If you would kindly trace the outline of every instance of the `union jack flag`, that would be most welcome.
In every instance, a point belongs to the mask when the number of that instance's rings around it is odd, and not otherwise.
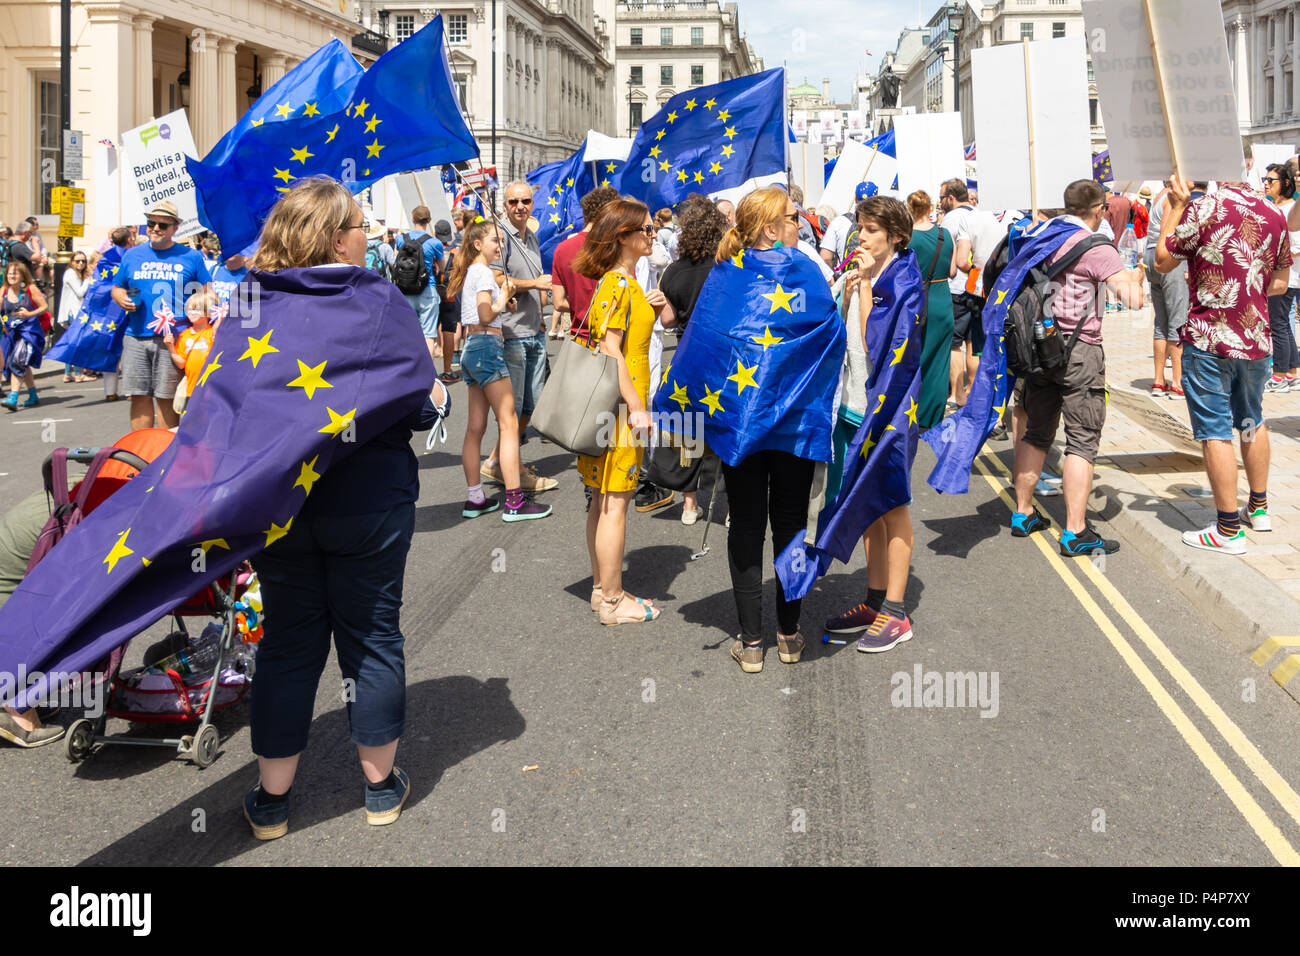
[[[160,303],[159,308],[154,312],[155,319],[146,325],[156,335],[164,335],[174,330],[176,324],[175,315],[166,303]]]
[[[224,319],[229,315],[229,303],[228,302],[222,302],[209,310],[209,321],[215,327]]]
[[[964,156],[966,161],[975,161],[977,157],[976,152],[976,142],[973,140],[971,144],[967,147],[966,147]]]

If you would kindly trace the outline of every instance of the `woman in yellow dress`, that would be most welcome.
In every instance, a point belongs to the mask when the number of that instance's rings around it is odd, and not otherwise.
[[[661,609],[624,591],[622,577],[627,511],[637,485],[649,429],[649,346],[654,324],[667,299],[658,289],[645,294],[635,279],[636,261],[650,253],[656,229],[646,206],[634,200],[620,199],[605,205],[573,264],[576,272],[599,281],[588,315],[593,341],[599,341],[601,350],[617,360],[622,401],[612,446],[600,457],[577,456],[577,468],[582,481],[594,491],[585,530],[593,577],[591,608],[599,613],[602,625],[649,622],[658,618]]]

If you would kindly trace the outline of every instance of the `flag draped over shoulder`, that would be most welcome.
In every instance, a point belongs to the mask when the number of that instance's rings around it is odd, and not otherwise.
[[[126,249],[113,245],[98,261],[94,270],[94,279],[84,296],[81,309],[72,319],[68,328],[49,352],[46,358],[89,370],[115,372],[122,352],[125,326],[125,313],[111,298],[114,276]]]
[[[620,181],[614,183],[621,192],[646,203],[651,210],[674,205],[693,193],[712,194],[745,184],[748,180],[787,171],[787,158],[784,71],[778,68],[677,94],[638,129]]]
[[[795,248],[747,250],[728,261],[716,264],[702,287],[689,324],[655,394],[654,407],[662,416],[660,427],[671,433],[693,437],[697,435],[729,466],[760,450],[782,450],[810,460],[827,461],[831,458],[834,400],[845,349],[843,326],[828,287],[817,265]]]
[[[187,166],[197,188],[198,215],[203,224],[217,233],[224,248],[242,248],[256,239],[265,216],[296,179],[317,174],[329,175],[358,192],[389,174],[475,158],[480,151],[459,110],[443,40],[442,15],[384,54],[373,66],[349,79],[325,101],[334,109],[323,109],[319,100],[297,101],[290,97],[274,108],[289,113],[284,119],[253,119],[241,130],[237,126],[201,161],[187,158]],[[308,73],[296,79],[293,89],[317,92]],[[297,75],[311,60],[294,70]],[[323,70],[333,62],[316,65]],[[261,111],[262,97],[254,110]]]
[[[911,470],[918,443],[917,400],[921,378],[923,284],[914,252],[908,250],[895,258],[873,285],[874,303],[867,323],[866,348],[874,366],[866,384],[867,414],[845,450],[839,486],[825,489],[824,506],[812,518],[807,536],[794,538],[774,561],[787,601],[802,598],[835,559],[848,562],[866,529],[885,513],[911,501]]]
[[[585,144],[568,158],[539,166],[527,174],[527,182],[535,188],[533,213],[539,224],[538,237],[545,272],[551,270],[554,251],[560,242],[583,229],[585,224],[580,201],[584,195],[599,185],[609,186],[618,181],[623,162],[612,158],[583,162],[589,146]]]
[[[391,283],[366,269],[340,266],[250,273],[255,322],[233,315],[220,326],[178,432],[168,449],[80,523],[33,569],[0,611],[0,672],[76,672],[89,667],[217,577],[286,535],[317,481],[357,448],[422,406],[435,380],[434,368],[406,300]]]
[[[1005,410],[1012,383],[1008,374],[1004,343],[1006,316],[1030,269],[1054,253],[1079,227],[1061,220],[1051,220],[1021,241],[1017,252],[999,276],[984,308],[983,316],[986,344],[965,405],[924,436],[939,458],[927,481],[939,493],[962,494],[968,492],[970,472],[976,456]]]

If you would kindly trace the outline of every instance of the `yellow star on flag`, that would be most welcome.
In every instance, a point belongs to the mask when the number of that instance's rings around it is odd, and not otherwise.
[[[210,539],[199,542],[199,546],[205,555],[212,547],[220,547],[226,550],[230,550],[230,546],[224,538]]]
[[[286,103],[277,106],[276,111],[277,115],[283,118],[287,118],[291,115],[292,111],[290,104]]]
[[[655,138],[657,141],[662,139],[666,134],[666,130],[661,129],[656,133]]]
[[[264,122],[264,117],[259,119],[252,121],[251,126],[256,127],[261,126]]]
[[[660,170],[665,172],[669,171],[671,167],[671,163],[667,160],[662,160],[659,164]]]
[[[706,383],[705,388],[706,395],[701,401],[702,404],[709,408],[710,418],[717,411],[725,411],[719,399],[722,389],[715,390],[710,390]]]
[[[725,123],[729,119],[730,115],[729,111],[724,108],[723,110],[719,111],[717,115],[717,119]]]
[[[313,484],[322,476],[314,471],[314,465],[318,462],[319,454],[309,462],[303,461],[300,466],[300,474],[292,487],[303,487],[307,495],[309,495]]]
[[[339,128],[339,124],[337,122],[332,129],[327,132],[327,143],[332,142],[335,137],[337,133]]]
[[[106,330],[111,332],[115,331],[117,326],[115,322],[111,322],[106,326]]]
[[[610,179],[606,178],[601,181],[600,185],[604,187],[609,187],[611,183],[610,184]]]
[[[784,339],[781,337],[773,337],[770,331],[770,327],[765,327],[765,331],[763,337],[751,337],[751,340],[758,344],[762,344],[765,351],[770,346],[780,343]]]
[[[896,365],[901,363],[903,356],[907,347],[907,340],[905,340],[898,348],[891,350],[894,357],[891,361],[890,365]]]
[[[679,385],[674,379],[674,390],[670,396],[670,400],[676,401],[684,412],[688,408],[690,401],[686,387]]]
[[[612,162],[607,163],[606,170],[608,172],[615,172],[617,169],[617,162]]]
[[[863,458],[867,458],[870,450],[877,443],[871,437],[870,432],[868,432],[863,442],[860,453]]]
[[[102,323],[98,320],[90,324],[91,328],[96,331],[102,330]]]
[[[661,148],[657,146],[653,146],[649,152],[649,156],[653,158],[658,158],[661,152]]]
[[[778,282],[775,292],[761,294],[761,297],[768,299],[771,304],[769,314],[774,313],[779,308],[794,314],[788,302],[798,293],[792,291],[788,292],[782,289],[781,285]]]
[[[667,384],[668,379],[671,368],[671,364],[670,362],[664,370],[661,380],[661,387]]]
[[[729,144],[723,146],[722,151],[722,156],[725,158],[730,158],[734,153],[734,148]]]
[[[688,176],[685,170],[678,170],[677,177],[680,182],[685,182],[688,180]]]
[[[148,558],[142,558],[142,562],[143,566],[147,568],[152,564],[152,560]]]
[[[382,149],[387,147],[378,143],[377,137],[371,144],[367,144],[367,155],[370,156],[378,157]]]
[[[885,394],[878,394],[878,404],[873,412],[873,416],[880,412],[885,402],[886,396]]]
[[[552,207],[553,207],[558,205],[558,199],[553,195],[548,198],[547,204]]]
[[[1001,418],[1005,412],[1006,402],[1004,401],[1002,405],[998,406],[993,406],[993,410],[997,413],[999,418]],[[913,421],[914,425],[915,423],[914,419]]]
[[[1006,296],[1008,290],[1002,289],[1004,290],[999,290],[997,297],[995,301],[995,305],[1001,304],[1004,300]]]
[[[300,358],[297,362],[300,373],[298,377],[286,384],[286,387],[303,387],[309,400],[313,399],[315,390],[323,388],[334,388],[331,384],[324,380],[322,375],[324,367],[327,363],[323,361],[315,367],[308,367]]]
[[[740,250],[731,258],[731,262],[738,268],[743,268],[743,257],[744,249]]]
[[[239,357],[236,361],[241,361],[247,358],[251,360],[253,367],[256,368],[261,358],[268,354],[279,352],[279,348],[269,345],[269,339],[272,334],[273,330],[269,330],[262,338],[247,337],[248,347]]]
[[[562,184],[557,183],[554,191],[558,194],[562,194],[564,188]]]
[[[759,387],[752,374],[758,369],[758,363],[751,367],[744,366],[742,361],[737,358],[737,371],[733,376],[728,376],[727,380],[736,382],[738,395],[743,393],[744,387]]]
[[[301,162],[305,165],[307,159],[312,157],[316,154],[309,153],[307,145],[299,149],[291,149],[291,161],[294,160]]]
[[[689,111],[693,111],[697,104],[695,99],[688,99],[685,104],[685,109]]]
[[[273,521],[270,528],[265,531],[266,539],[264,547],[268,547],[275,542],[287,535],[292,523],[293,518],[291,516],[282,527]]]
[[[126,539],[131,529],[129,528],[119,535],[117,540],[102,562],[108,565],[107,573],[111,573],[114,569],[117,562],[122,558],[135,553],[133,550],[126,546]]]
[[[281,169],[274,167],[272,168],[275,170],[273,178],[281,179],[283,182],[287,183],[291,181],[293,177],[288,169]]]
[[[549,218],[551,223],[556,224],[560,223],[560,216],[557,214],[551,214]]]
[[[201,375],[197,384],[201,386],[205,384],[209,376],[216,370],[221,367],[219,359],[225,352],[218,352],[216,356],[212,359]]]
[[[304,116],[308,117],[312,117],[320,115],[316,103],[307,103],[303,108]]]
[[[716,100],[713,98],[708,99],[704,105],[706,109],[712,110],[716,104]]]
[[[667,117],[667,123],[674,123],[678,116],[678,114],[674,111],[670,111]]]
[[[368,120],[365,125],[365,131],[369,133],[375,132],[375,128],[382,122],[378,117],[372,115],[371,119]]]
[[[918,424],[917,415],[918,406],[914,398],[911,398],[909,407],[906,414],[910,424],[914,426]]]
[[[724,134],[729,139],[734,138],[737,134],[735,127],[727,127]]]
[[[716,161],[711,164],[709,168],[711,174],[715,175],[719,174],[722,170],[722,165]]]
[[[566,187],[571,188],[574,186],[575,180],[571,177],[566,180]]]
[[[330,423],[317,431],[336,437],[352,425],[357,409],[355,408],[342,415],[327,407],[326,410],[330,418]]]
[[[702,183],[704,179],[703,173],[697,171],[693,174],[693,178],[696,183]]]
[[[354,115],[358,118],[362,116],[369,105],[367,101],[363,99],[360,103],[355,105],[354,110]]]

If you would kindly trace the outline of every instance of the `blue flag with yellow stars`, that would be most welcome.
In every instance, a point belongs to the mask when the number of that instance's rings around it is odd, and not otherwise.
[[[217,233],[224,248],[242,248],[257,238],[261,224],[275,202],[297,179],[321,173],[341,181],[356,193],[389,174],[475,158],[479,149],[459,110],[443,40],[443,23],[441,15],[392,49],[333,98],[343,106],[327,112],[316,102],[287,101],[289,118],[252,122],[225,146],[225,156],[213,151],[201,161],[187,158],[187,166],[196,186],[198,213],[201,223]]]
[[[918,444],[917,401],[921,379],[923,285],[914,252],[908,250],[897,255],[872,286],[873,303],[866,330],[866,350],[874,365],[867,381],[867,414],[844,449],[840,467],[823,494],[823,507],[811,517],[807,536],[794,538],[774,561],[787,601],[804,597],[835,558],[847,563],[868,527],[888,511],[911,502],[911,470]]]
[[[735,465],[754,452],[779,449],[810,460],[827,461],[831,458],[835,394],[845,350],[844,327],[821,271],[804,253],[789,247],[759,251],[748,250],[714,266],[699,294],[690,322],[662,378],[653,402],[663,430],[688,437],[700,436],[725,463]]]
[[[286,535],[319,480],[366,442],[420,411],[437,376],[408,303],[392,283],[364,268],[342,266],[249,273],[252,301],[221,324],[176,435],[169,448],[81,522],[30,572],[0,611],[0,672],[80,672],[157,620],[196,591]]]
[[[674,206],[692,193],[711,194],[744,184],[750,179],[787,171],[787,146],[783,69],[778,68],[677,94],[639,128],[618,186],[621,192],[646,203],[651,210]]]
[[[1114,179],[1111,167],[1110,154],[1108,149],[1094,156],[1092,165],[1094,181],[1100,184],[1104,184],[1110,182]]]
[[[987,341],[966,404],[944,420],[939,427],[928,430],[924,437],[936,453],[938,460],[927,482],[939,493],[962,494],[968,492],[971,467],[992,430],[1003,415],[1014,382],[1008,373],[1004,343],[1006,316],[1030,269],[1054,253],[1080,227],[1060,219],[1053,219],[1022,240],[1015,255],[1000,274],[985,305],[982,319]]]
[[[533,213],[539,224],[538,237],[545,271],[550,272],[555,247],[566,238],[582,230],[585,225],[580,199],[598,185],[610,186],[618,182],[623,163],[616,160],[582,161],[587,147],[585,143],[567,159],[542,165],[528,173],[526,179],[535,189]]]
[[[122,352],[125,326],[125,313],[111,298],[113,279],[125,249],[114,245],[95,264],[93,281],[86,291],[81,308],[71,320],[67,329],[46,355],[49,360],[64,362],[75,367],[106,372],[115,372]]]

